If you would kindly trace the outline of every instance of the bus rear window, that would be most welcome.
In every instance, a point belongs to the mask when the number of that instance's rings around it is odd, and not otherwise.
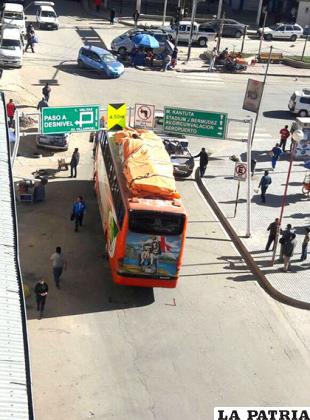
[[[184,226],[185,216],[181,214],[176,214],[159,212],[143,211],[131,211],[129,217],[129,230],[133,232],[146,234],[163,235],[179,235],[183,232]]]

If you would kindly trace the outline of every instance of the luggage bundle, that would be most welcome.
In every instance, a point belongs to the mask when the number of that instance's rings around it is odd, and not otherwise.
[[[127,181],[127,184],[133,196],[154,198],[173,199],[181,197],[176,191],[175,180],[173,174],[173,165],[162,141],[155,133],[147,130],[127,128],[114,134],[114,140],[116,144],[121,145],[120,152],[121,158],[123,165],[123,172]]]

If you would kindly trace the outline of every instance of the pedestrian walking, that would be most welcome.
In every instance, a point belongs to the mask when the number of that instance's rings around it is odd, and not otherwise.
[[[175,46],[171,56],[171,64],[170,68],[175,68],[177,64],[178,52],[178,48]]]
[[[37,107],[37,111],[38,109],[41,113],[42,108],[50,106],[48,104],[48,103],[44,97],[42,97],[42,99],[38,102]]]
[[[45,100],[47,102],[49,101],[50,93],[51,93],[51,89],[48,83],[46,83],[42,90],[42,93]]]
[[[95,0],[95,2],[96,12],[99,13],[101,4],[101,0]]]
[[[279,241],[280,245],[280,262],[283,261],[283,247],[286,242],[290,240],[292,232],[291,229],[292,229],[292,225],[291,224],[287,224],[287,226],[285,230],[280,230],[281,237]]]
[[[309,245],[310,237],[310,228],[307,227],[305,230],[305,235],[302,244],[301,262],[307,259],[308,243]]]
[[[290,133],[288,129],[288,125],[284,125],[286,126],[280,130],[280,147],[282,147],[283,152],[286,152],[286,144],[287,140],[290,135]]]
[[[276,166],[276,164],[282,154],[283,153],[281,148],[280,147],[279,143],[277,143],[273,148],[271,152],[272,153],[271,162],[273,171],[274,170]]]
[[[36,284],[35,289],[36,299],[37,307],[37,311],[40,312],[40,319],[42,318],[44,311],[46,300],[46,299],[48,292],[48,286],[44,279],[42,279]]]
[[[292,257],[294,254],[294,250],[296,246],[296,234],[294,233],[292,233],[289,239],[289,240],[286,241],[283,246],[283,254],[284,266],[283,271],[286,272],[289,270],[290,266],[290,261]]]
[[[164,54],[162,67],[162,71],[165,71],[169,69],[171,65],[171,56],[168,54]]]
[[[209,66],[208,71],[211,72],[215,70],[215,62],[218,55],[217,50],[217,49],[215,46],[211,52],[210,57],[210,62]]]
[[[30,46],[32,53],[36,52],[34,50],[35,37],[35,33],[34,30],[30,28],[28,32],[28,29],[26,35],[27,44],[26,42],[25,52],[29,50],[28,49]]]
[[[258,187],[261,188],[261,200],[264,204],[266,202],[266,198],[265,195],[267,190],[269,186],[272,182],[271,178],[268,171],[266,170],[265,169],[264,175],[261,179]]]
[[[70,177],[73,178],[72,177],[76,178],[77,174],[77,167],[79,163],[80,159],[80,154],[78,150],[78,148],[75,148],[73,153],[71,159],[70,163],[71,173]]]
[[[257,162],[256,160],[252,158],[251,161],[250,167],[251,173],[252,178],[254,175]]]
[[[192,157],[196,158],[200,157],[199,165],[200,173],[200,177],[203,177],[205,173],[208,163],[208,154],[205,148],[202,148],[200,152],[195,156]]]
[[[67,267],[67,263],[63,254],[60,246],[56,246],[56,252],[51,255],[50,259],[52,262],[53,275],[55,283],[57,288],[60,289],[60,278],[64,269],[65,271]]]
[[[273,242],[273,248],[274,250],[275,240],[279,225],[279,218],[276,218],[274,222],[271,223],[267,229],[268,232],[269,230],[269,236],[265,249],[267,251],[269,251],[269,249]]]
[[[116,14],[116,12],[114,8],[112,8],[110,12],[110,24],[112,24],[113,26],[115,18]]]
[[[13,99],[10,99],[6,106],[7,113],[8,119],[9,120],[8,123],[9,128],[12,128],[13,126],[14,116],[16,109],[16,107],[13,101]]]
[[[136,9],[133,14],[133,18],[135,26],[136,27],[138,23],[138,21],[140,14],[138,10]]]
[[[82,196],[78,196],[77,199],[73,205],[71,218],[72,222],[74,219],[75,223],[75,232],[78,232],[78,227],[80,226],[81,228],[82,224],[84,215],[86,210],[86,206],[85,201],[84,201]]]

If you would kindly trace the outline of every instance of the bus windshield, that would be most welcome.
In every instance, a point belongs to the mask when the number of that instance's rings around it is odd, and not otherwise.
[[[138,233],[160,235],[179,235],[183,232],[184,226],[185,216],[182,214],[177,214],[167,213],[155,211],[131,211],[129,217],[129,230],[133,232]]]

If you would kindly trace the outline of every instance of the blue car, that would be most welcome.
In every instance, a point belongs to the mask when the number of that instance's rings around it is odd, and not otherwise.
[[[116,60],[114,56],[108,51],[104,49],[89,45],[82,47],[79,51],[79,55],[77,59],[79,66],[91,69],[105,75],[110,78],[116,78],[121,76],[124,72],[124,68],[123,64]]]

